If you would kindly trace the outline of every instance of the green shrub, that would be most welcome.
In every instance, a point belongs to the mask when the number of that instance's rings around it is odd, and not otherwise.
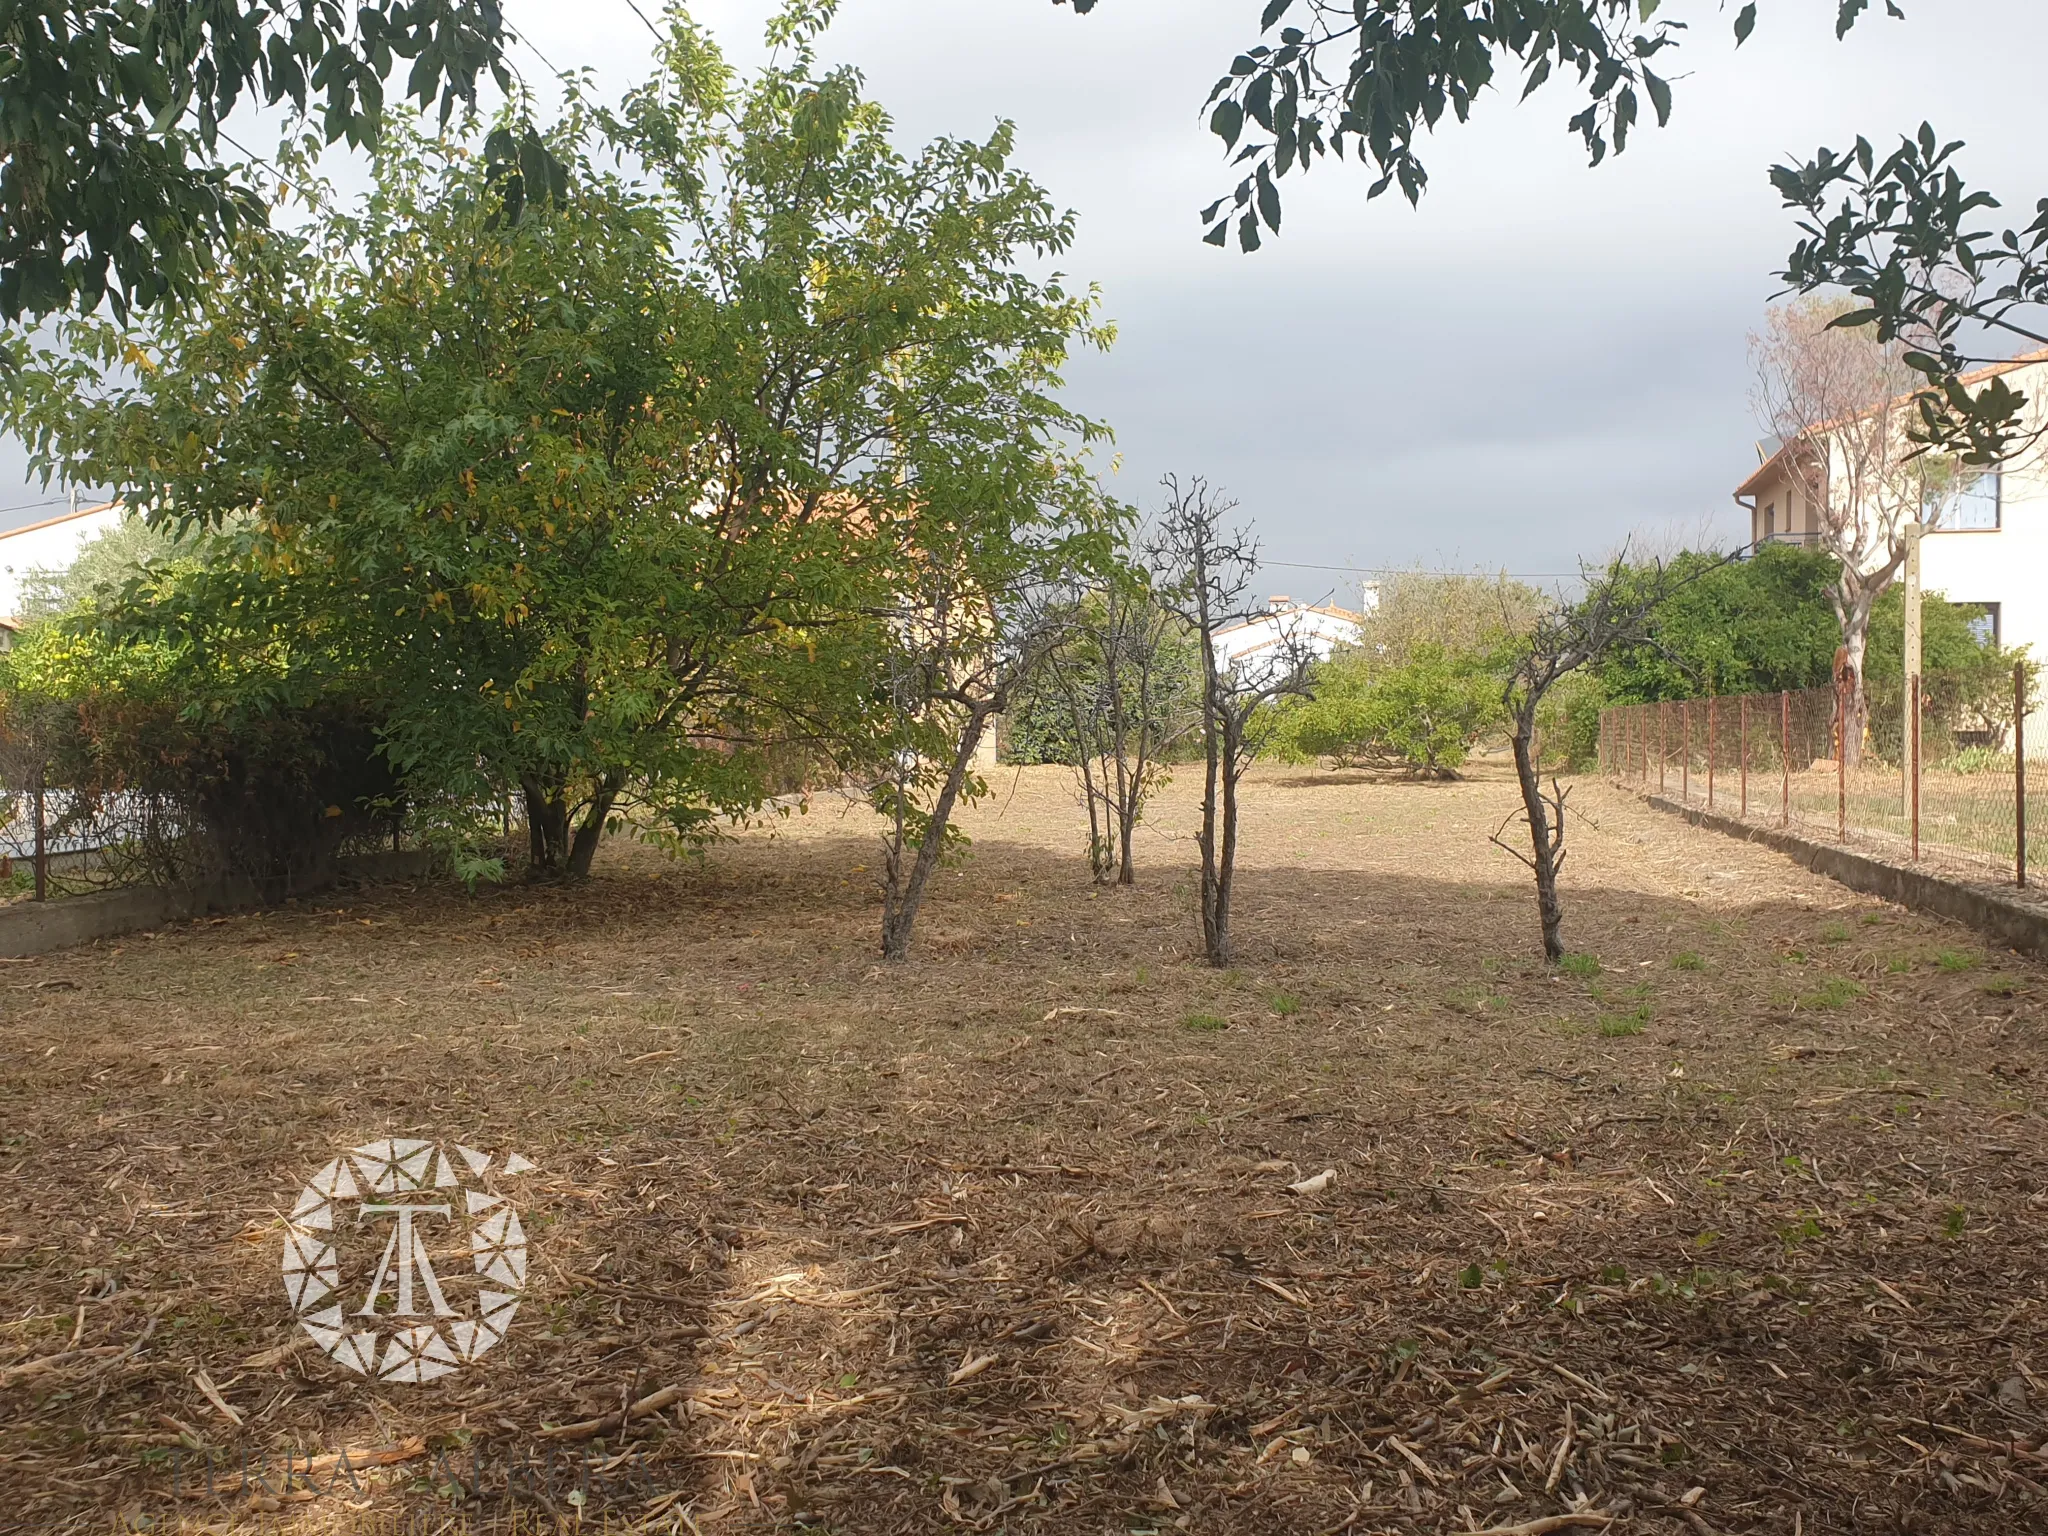
[[[68,791],[79,814],[117,800],[128,840],[123,849],[138,877],[163,883],[222,875],[248,879],[265,901],[322,883],[343,846],[356,837],[385,842],[405,809],[398,776],[381,750],[378,717],[360,691],[307,657],[268,651],[240,658],[203,650],[175,637],[112,633],[89,612],[32,626],[0,661],[0,727],[40,755],[48,782]]]
[[[1359,647],[1345,647],[1315,669],[1315,696],[1286,704],[1275,712],[1270,743],[1275,754],[1296,762],[1330,757],[1342,763],[1400,765],[1427,776],[1453,777],[1479,736],[1502,719],[1501,682],[1482,657],[1454,654],[1435,644],[1420,644],[1406,662],[1391,666]]]
[[[1559,970],[1565,974],[1583,978],[1589,978],[1601,974],[1601,966],[1598,958],[1589,954],[1568,953],[1557,962]]]
[[[1945,766],[1949,771],[1963,775],[1973,775],[1994,772],[2009,774],[2014,771],[2012,754],[1999,752],[1993,748],[1982,746],[1970,746],[1959,750]]]

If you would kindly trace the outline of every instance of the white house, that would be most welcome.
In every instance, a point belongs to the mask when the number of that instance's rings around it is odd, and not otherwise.
[[[1301,604],[1284,595],[1271,596],[1266,611],[1215,631],[1216,657],[1219,671],[1235,670],[1249,680],[1268,682],[1287,666],[1293,651],[1298,647],[1320,660],[1327,659],[1338,645],[1359,643],[1365,614],[1326,604]],[[1376,606],[1376,592],[1369,585],[1363,592],[1367,609]]]
[[[2048,660],[2048,440],[2038,435],[2011,462],[1978,475],[1959,492],[1930,507],[1921,546],[1923,590],[1984,609],[1983,630],[2005,648],[2030,647],[2034,661]],[[1802,468],[1794,459],[1795,446],[1769,441],[1759,445],[1760,466],[1735,492],[1750,515],[1750,542],[1783,541],[1807,544],[1821,543],[1819,523],[1801,488]],[[2048,425],[2048,349],[1964,375],[1964,383],[1974,386],[2000,374],[2027,399],[2023,424],[2034,435]],[[2028,719],[2029,741],[2048,739],[2048,708],[2039,708]]]
[[[19,618],[25,580],[33,571],[62,571],[73,565],[86,541],[119,526],[124,514],[120,502],[79,509],[0,534],[0,618]]]

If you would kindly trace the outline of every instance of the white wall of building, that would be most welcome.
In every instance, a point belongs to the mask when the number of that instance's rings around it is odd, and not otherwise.
[[[1930,530],[1922,539],[1922,587],[1955,603],[1997,604],[1999,641],[2004,648],[2030,647],[2034,662],[2048,662],[2048,453],[2037,445],[2001,470],[1999,525],[1995,530]],[[2006,375],[2008,383],[2029,397],[2028,415],[2036,428],[2048,419],[2048,363],[2034,363]],[[2048,706],[2031,711],[2028,721],[2029,743],[2048,743]]]
[[[1997,638],[2005,648],[2028,647],[2036,663],[2048,663],[2048,437],[2042,439],[2000,470],[1998,527],[1994,528],[1931,528],[1922,540],[1922,589],[1961,604],[1997,605]],[[1751,538],[1807,536],[1807,523],[1788,524],[1787,509],[1797,492],[1789,472],[1775,459],[1767,462],[1738,494],[1751,501]],[[2022,429],[2039,433],[2048,423],[2048,358],[2027,362],[2004,373],[2005,382],[2028,398]],[[2027,717],[2029,743],[2048,744],[2048,702],[2044,702]],[[1776,507],[1775,529],[1765,530],[1764,508]],[[1880,547],[1872,559],[1884,558]]]
[[[1306,650],[1318,660],[1326,660],[1339,645],[1358,643],[1361,637],[1361,616],[1327,605],[1298,604],[1286,596],[1271,597],[1268,611],[1216,632],[1216,656],[1219,672],[1235,670],[1247,680],[1262,683],[1273,680],[1288,664],[1295,646]],[[1375,595],[1368,588],[1367,601]]]
[[[31,571],[61,571],[72,565],[86,541],[118,526],[123,514],[117,503],[86,509],[0,534],[0,617],[16,617],[20,615],[23,584]]]

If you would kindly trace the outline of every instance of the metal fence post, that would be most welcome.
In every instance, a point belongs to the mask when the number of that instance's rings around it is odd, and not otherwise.
[[[1781,760],[1782,780],[1781,827],[1789,827],[1789,782],[1790,776],[1789,691],[1781,691]]]
[[[1920,842],[1921,756],[1920,676],[1916,672],[1910,679],[1911,741],[1910,753],[1912,861],[1918,863]]]
[[[1747,815],[1747,799],[1748,759],[1747,744],[1750,696],[1745,694],[1740,697],[1739,708],[1739,737],[1738,748],[1740,760],[1740,814],[1744,820]]]
[[[1690,699],[1681,702],[1682,732],[1681,793],[1681,803],[1689,805],[1690,733]]]
[[[39,762],[36,768],[33,789],[34,843],[34,899],[39,902],[47,900],[48,859],[45,820],[45,766]]]
[[[1717,701],[1711,694],[1708,699],[1706,736],[1708,785],[1707,798],[1710,812],[1715,806],[1716,764],[1715,743],[1716,739]]]
[[[1668,701],[1658,701],[1658,787],[1660,795],[1666,789],[1666,772],[1668,761]]]
[[[2026,777],[2024,723],[2026,708],[2025,664],[2016,662],[2014,669],[2015,707],[2014,736],[2016,840],[2016,884],[2024,890],[2027,883]]]

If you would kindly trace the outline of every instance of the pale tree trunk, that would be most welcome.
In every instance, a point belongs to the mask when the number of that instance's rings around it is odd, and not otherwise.
[[[1880,589],[1868,582],[1850,580],[1846,573],[1835,594],[1835,605],[1843,637],[1843,660],[1848,682],[1846,706],[1841,724],[1841,750],[1845,764],[1852,769],[1858,765],[1867,730],[1868,708],[1864,674],[1871,612]]]

